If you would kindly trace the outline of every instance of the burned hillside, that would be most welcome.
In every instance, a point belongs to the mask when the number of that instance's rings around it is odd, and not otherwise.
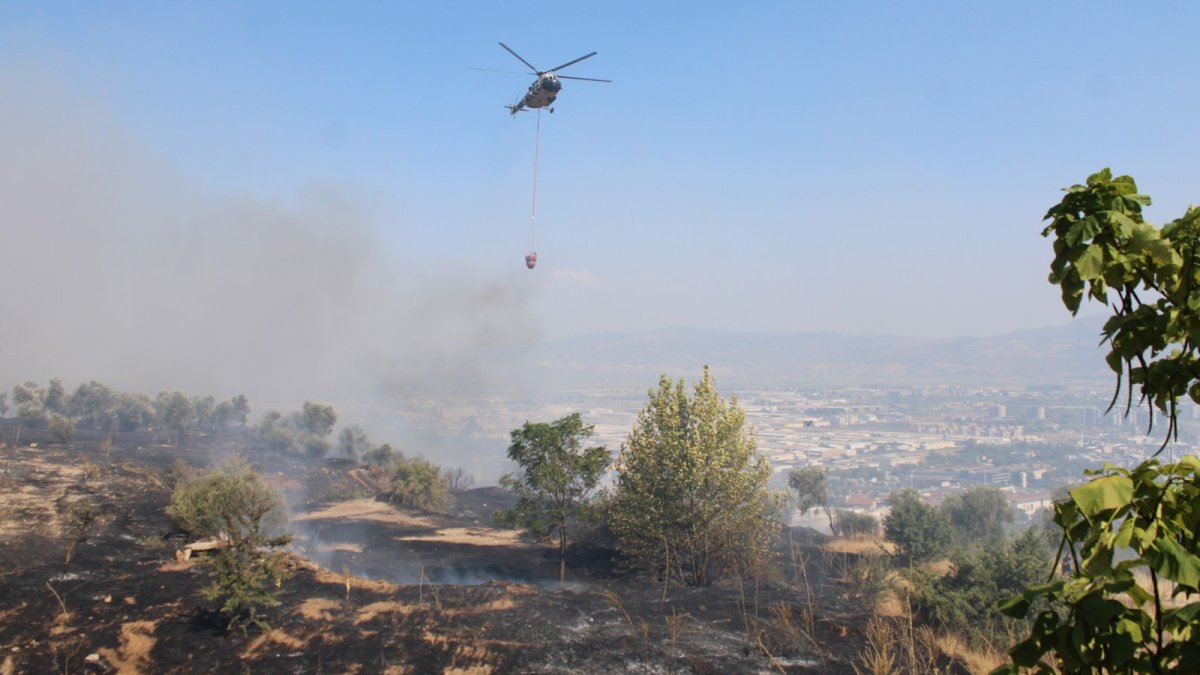
[[[20,442],[3,448],[0,575],[4,672],[189,672],[247,668],[259,672],[850,672],[863,647],[869,613],[846,582],[845,561],[821,551],[813,535],[796,531],[778,572],[758,582],[722,582],[709,587],[664,589],[651,578],[623,568],[611,551],[583,547],[572,551],[569,583],[557,585],[557,562],[550,548],[492,526],[493,513],[512,497],[491,487],[455,494],[445,515],[396,506],[377,499],[349,461],[299,456],[260,448],[240,429],[175,446],[157,444],[149,434],[118,434],[113,442],[83,429],[71,444],[53,444],[45,431],[24,429]],[[295,537],[288,554],[289,579],[281,586],[280,605],[267,613],[270,631],[229,632],[213,604],[198,596],[207,572],[177,555],[184,545],[162,512],[171,494],[171,474],[178,460],[198,466],[230,452],[242,452],[268,481],[288,491]],[[11,420],[0,427],[5,439],[13,439],[17,427]]]

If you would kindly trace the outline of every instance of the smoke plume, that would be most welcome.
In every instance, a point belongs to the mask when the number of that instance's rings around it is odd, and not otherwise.
[[[421,260],[419,251],[396,254],[406,224],[390,222],[337,186],[313,186],[285,205],[248,194],[213,196],[158,159],[96,99],[62,85],[41,69],[0,68],[0,388],[22,381],[62,377],[69,385],[94,378],[119,389],[150,393],[176,388],[191,394],[224,397],[243,392],[259,405],[292,409],[304,399],[363,402],[387,392],[446,394],[488,386],[486,361],[491,349],[519,350],[534,339],[534,321],[527,307],[532,289],[518,271],[494,278],[462,267]]]

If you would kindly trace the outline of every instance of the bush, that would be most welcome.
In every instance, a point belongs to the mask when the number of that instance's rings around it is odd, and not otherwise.
[[[851,537],[858,536],[876,536],[879,532],[879,522],[875,517],[869,514],[848,510],[837,510],[834,514],[834,520],[836,524],[836,531],[843,536]]]
[[[449,498],[449,481],[442,473],[439,467],[422,458],[397,460],[391,467],[391,486],[388,496],[391,501],[404,505],[430,511],[443,511]]]
[[[941,510],[925,504],[915,490],[907,489],[893,494],[889,498],[891,509],[884,522],[884,528],[887,539],[897,544],[909,562],[918,562],[932,559],[944,554],[951,545],[954,532],[948,516]]]
[[[205,598],[221,602],[221,611],[229,618],[229,628],[238,628],[244,633],[250,624],[270,628],[259,615],[260,609],[278,605],[278,589],[285,576],[282,553],[270,550],[285,544],[291,539],[286,533],[286,515],[282,495],[268,486],[243,461],[235,459],[224,467],[195,476],[176,487],[166,514],[181,528],[194,537],[216,537],[227,542],[212,558],[200,561],[212,570],[212,583],[201,591]]]

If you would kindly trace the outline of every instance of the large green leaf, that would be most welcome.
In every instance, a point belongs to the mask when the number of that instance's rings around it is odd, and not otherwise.
[[[1156,571],[1167,578],[1194,589],[1200,587],[1200,558],[1185,549],[1173,539],[1165,536],[1155,540],[1151,547],[1159,553],[1152,562]]]
[[[1125,507],[1130,504],[1133,494],[1133,484],[1131,479],[1126,476],[1116,475],[1109,475],[1092,481],[1070,491],[1071,498],[1079,506],[1079,510],[1089,521],[1100,513]]]
[[[1092,244],[1085,250],[1083,254],[1075,263],[1081,278],[1086,281],[1098,278],[1103,274],[1103,251],[1101,246]]]

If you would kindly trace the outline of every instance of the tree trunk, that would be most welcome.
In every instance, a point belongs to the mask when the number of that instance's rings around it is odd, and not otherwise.
[[[565,516],[561,516],[560,519],[559,531],[560,530],[559,544],[560,562],[560,568],[559,581],[561,585],[565,580],[565,565],[566,543],[566,529]]]

